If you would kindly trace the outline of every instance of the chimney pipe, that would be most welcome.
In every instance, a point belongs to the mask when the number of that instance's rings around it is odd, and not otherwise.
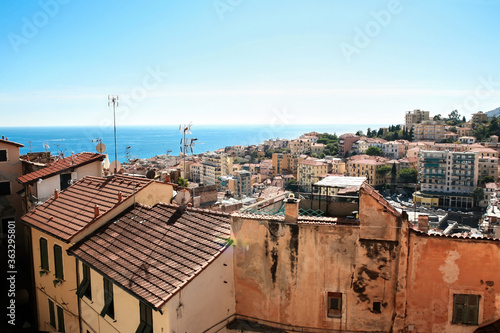
[[[423,232],[426,233],[428,233],[429,225],[429,217],[426,215],[419,215],[418,218],[418,229]]]
[[[296,224],[299,214],[299,207],[300,199],[296,199],[294,195],[291,192],[288,197],[284,200],[285,206],[285,223],[292,223]]]
[[[100,214],[100,210],[98,205],[96,204],[94,208],[94,218],[97,218]]]
[[[57,199],[59,198],[59,192],[56,188],[54,191],[54,198]]]
[[[123,192],[119,191],[118,196],[118,202],[121,202],[123,199],[122,193]]]

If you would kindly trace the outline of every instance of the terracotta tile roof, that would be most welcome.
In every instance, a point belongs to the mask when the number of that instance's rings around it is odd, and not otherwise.
[[[117,175],[109,178],[104,178],[88,176],[78,181],[65,190],[58,194],[58,198],[52,197],[44,203],[22,217],[22,221],[37,229],[41,230],[62,240],[68,242],[76,235],[85,228],[94,222],[120,203],[119,198],[119,192],[122,192],[122,202],[134,194],[134,187],[136,193],[154,181],[144,178],[135,178],[127,176]],[[94,210],[95,205],[99,206],[99,216],[95,218]]]
[[[228,247],[228,241],[230,237],[230,218],[229,214],[189,208],[184,211],[175,206],[160,203],[152,208],[140,205],[120,216],[100,229],[89,237],[74,245],[68,252],[109,278],[123,289],[132,293],[155,308],[160,309],[174,295],[186,285]]]
[[[44,179],[69,170],[75,168],[82,166],[95,161],[101,161],[105,159],[105,155],[96,153],[82,152],[56,161],[51,163],[46,167],[42,169],[24,175],[17,178],[18,182],[24,184],[33,182],[39,179]]]
[[[327,164],[322,162],[320,162],[316,160],[302,160],[304,161],[300,161],[297,163],[303,165],[320,166],[327,166]]]
[[[9,139],[2,139],[4,138],[0,139],[0,143],[3,143],[17,146],[18,147],[24,147],[24,145],[22,144],[11,141],[7,140]]]

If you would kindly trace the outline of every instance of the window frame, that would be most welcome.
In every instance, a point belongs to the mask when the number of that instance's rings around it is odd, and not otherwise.
[[[52,328],[56,329],[56,324],[55,309],[54,302],[49,298],[48,297],[49,311],[49,324]]]
[[[48,248],[48,241],[46,238],[40,237],[39,241],[40,257],[40,268],[43,270],[49,271],[50,270]],[[44,241],[45,245],[42,245],[42,241]]]
[[[110,280],[105,277],[103,278],[104,292],[104,306],[100,314],[103,317],[107,315],[111,318],[115,319],[114,305],[113,288],[113,284]]]
[[[64,312],[63,308],[58,305],[56,305],[57,313],[57,332],[65,333],[65,325],[64,316]]]
[[[84,263],[82,261],[82,276],[83,276],[82,280],[77,289],[77,294],[79,298],[83,298],[83,296],[87,297],[90,300],[92,300],[91,284],[90,267]]]
[[[64,270],[63,257],[62,248],[59,244],[54,244],[53,248],[54,254],[54,261],[55,271],[54,276],[61,281],[64,280]]]
[[[140,301],[139,300],[140,314],[140,323],[135,333],[152,333],[153,331],[153,321],[152,308]]]
[[[6,149],[0,149],[0,159],[0,163],[5,163],[9,161],[8,152],[8,150]],[[4,151],[5,151],[5,160],[2,160],[1,157],[2,153],[1,152]]]
[[[452,324],[472,325],[477,326],[479,321],[479,311],[481,295],[471,294],[460,294],[456,293],[458,294],[453,294],[452,322]],[[459,304],[459,297],[464,297],[463,304]],[[475,304],[472,303],[472,300],[475,300]],[[470,314],[473,314],[472,320],[471,318]]]
[[[1,182],[0,180],[0,184],[2,184],[6,183],[8,186],[8,193],[4,193],[6,194],[0,192],[0,196],[3,196],[12,195],[11,181],[7,180],[2,180]]]
[[[338,292],[327,292],[327,317],[330,318],[341,318],[342,316],[342,293]],[[337,302],[335,303],[332,302]]]

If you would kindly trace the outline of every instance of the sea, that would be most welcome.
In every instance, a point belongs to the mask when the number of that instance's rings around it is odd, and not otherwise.
[[[194,139],[193,152],[188,148],[188,154],[198,154],[234,145],[247,145],[258,144],[270,139],[294,139],[305,133],[313,131],[340,135],[344,133],[354,133],[361,129],[365,133],[368,126],[372,129],[387,125],[326,124],[310,125],[192,125],[190,131],[186,133],[186,139]],[[53,155],[69,156],[73,153],[86,152],[96,152],[97,144],[101,141],[106,147],[105,153],[109,154],[110,161],[114,160],[115,150],[115,139],[113,126],[107,127],[4,127],[0,126],[0,135],[6,137],[10,140],[25,145],[20,150],[21,155],[30,152],[51,151]],[[128,158],[147,158],[167,154],[179,157],[181,150],[181,139],[184,139],[184,133],[179,130],[179,125],[154,125],[152,126],[120,126],[116,128],[116,150],[118,160],[123,163]]]

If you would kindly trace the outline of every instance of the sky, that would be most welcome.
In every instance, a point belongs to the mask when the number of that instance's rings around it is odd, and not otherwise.
[[[474,112],[491,110],[500,106],[500,71],[499,60],[500,2],[493,0],[368,0],[352,1],[330,0],[210,0],[114,1],[41,0],[37,1],[3,1],[0,7],[0,126],[49,126],[108,125],[113,119],[113,108],[108,105],[108,95],[117,95],[116,122],[120,125],[174,124],[192,122],[196,124],[403,124],[405,111],[420,109],[445,116],[455,109],[468,118]]]

